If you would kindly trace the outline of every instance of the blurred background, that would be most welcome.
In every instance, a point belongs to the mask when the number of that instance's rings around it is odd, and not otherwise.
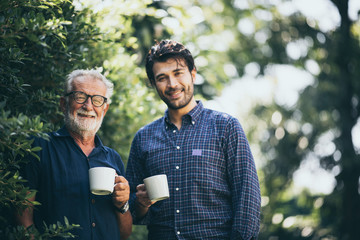
[[[272,240],[293,239],[356,240],[360,235],[360,120],[359,116],[360,72],[360,0],[214,0],[177,1],[123,0],[4,0],[0,5],[0,239],[24,239],[24,230],[15,227],[11,217],[12,208],[25,206],[27,189],[22,186],[18,171],[25,156],[38,150],[32,148],[28,136],[41,136],[45,132],[58,129],[63,123],[58,103],[62,90],[62,82],[67,74],[76,68],[97,68],[115,84],[114,96],[100,132],[104,144],[116,149],[126,164],[132,138],[140,127],[162,116],[166,108],[147,81],[144,65],[144,59],[149,48],[158,40],[169,38],[183,42],[193,54],[198,71],[195,89],[196,99],[202,100],[207,107],[232,114],[241,122],[251,145],[260,180],[262,196],[261,227],[259,238]],[[146,239],[147,227],[135,225],[130,239]],[[66,231],[68,224],[49,227],[50,239],[58,231]]]

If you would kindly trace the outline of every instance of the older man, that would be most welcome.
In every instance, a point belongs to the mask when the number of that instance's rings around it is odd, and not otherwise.
[[[27,179],[30,188],[37,190],[36,196],[31,199],[42,203],[34,209],[30,206],[18,218],[19,223],[26,227],[33,225],[41,231],[44,223],[51,224],[64,221],[65,216],[70,223],[79,224],[80,228],[72,232],[79,239],[90,240],[125,239],[131,234],[132,222],[131,215],[128,210],[129,188],[128,182],[124,177],[124,165],[118,153],[112,149],[103,145],[100,139],[96,134],[109,107],[114,85],[96,70],[74,70],[67,78],[65,84],[65,94],[60,100],[60,105],[65,117],[65,126],[59,130],[49,134],[50,141],[35,138],[34,145],[43,148],[39,153],[40,161],[33,159],[24,167],[23,176]],[[103,196],[93,195],[89,189],[89,177],[88,172],[89,168],[103,166],[114,168],[117,173],[113,194]]]

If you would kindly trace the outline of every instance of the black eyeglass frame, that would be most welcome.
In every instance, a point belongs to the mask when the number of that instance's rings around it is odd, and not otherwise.
[[[108,102],[107,101],[107,98],[101,95],[89,95],[81,91],[72,91],[64,95],[67,96],[68,96],[78,93],[84,94],[86,97],[84,101],[82,102],[78,102],[75,97],[73,97],[75,101],[79,104],[84,104],[88,99],[90,96],[92,104],[96,107],[100,107],[104,105],[104,103]],[[94,104],[93,99],[93,97],[102,97],[104,100],[102,104],[98,106]]]

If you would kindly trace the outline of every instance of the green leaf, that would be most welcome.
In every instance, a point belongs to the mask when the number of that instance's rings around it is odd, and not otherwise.
[[[35,196],[37,191],[29,191],[31,192],[27,193],[26,199],[27,199],[31,198]]]
[[[64,220],[66,227],[69,227],[69,222],[66,216],[65,215]]]
[[[34,147],[30,150],[34,152],[42,150],[43,149],[39,146],[35,146],[37,147]]]
[[[31,34],[27,34],[26,37],[30,40],[34,42],[39,42],[39,41],[38,37],[34,34],[30,33]]]
[[[34,152],[30,152],[30,154],[38,160],[40,161],[40,157],[35,153]]]
[[[61,21],[60,24],[65,25],[71,25],[72,23],[72,21]]]

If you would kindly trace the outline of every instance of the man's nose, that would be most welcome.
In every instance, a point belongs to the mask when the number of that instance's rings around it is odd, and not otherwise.
[[[176,87],[178,84],[178,82],[176,78],[172,76],[170,76],[168,82],[168,86],[172,88]]]
[[[82,107],[85,109],[89,110],[93,109],[93,105],[92,102],[91,97],[88,97],[88,98],[84,103]]]

